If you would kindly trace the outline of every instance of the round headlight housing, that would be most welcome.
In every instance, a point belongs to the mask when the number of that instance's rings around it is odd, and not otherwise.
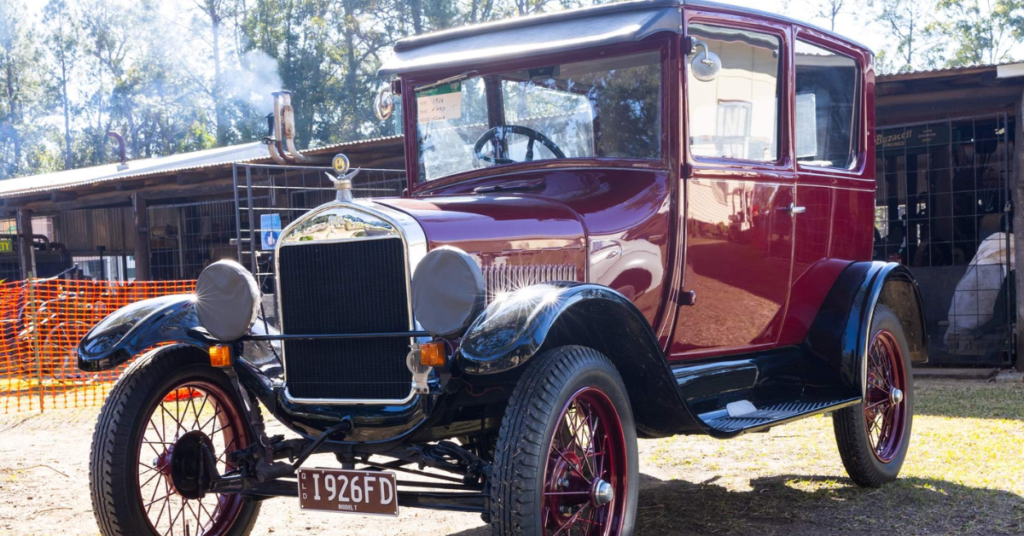
[[[227,342],[237,340],[247,333],[255,322],[259,308],[260,296],[258,284],[250,272],[237,262],[228,260],[223,260],[212,264],[202,271],[196,283],[196,313],[201,324],[215,339]]]
[[[444,246],[431,251],[417,264],[412,283],[412,298],[415,317],[425,331],[437,337],[451,337],[461,335],[484,308],[486,293],[484,278],[481,270],[473,258],[458,248]]]

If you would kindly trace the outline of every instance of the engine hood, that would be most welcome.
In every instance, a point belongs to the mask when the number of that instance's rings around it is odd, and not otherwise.
[[[405,213],[417,220],[423,229],[430,249],[445,245],[459,248],[478,259],[483,267],[543,266],[572,271],[575,280],[585,281],[586,269],[586,231],[578,215],[565,205],[537,197],[523,197],[514,195],[441,196],[424,199],[393,198],[374,201]]]

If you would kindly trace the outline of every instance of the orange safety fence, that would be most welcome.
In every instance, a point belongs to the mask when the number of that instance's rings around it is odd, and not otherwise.
[[[0,411],[5,414],[22,411],[44,411],[48,409],[97,406],[102,403],[113,382],[127,365],[99,373],[88,373],[78,369],[76,351],[79,342],[92,327],[112,312],[133,302],[166,295],[193,292],[196,281],[146,281],[127,282],[50,279],[8,282],[0,284]]]

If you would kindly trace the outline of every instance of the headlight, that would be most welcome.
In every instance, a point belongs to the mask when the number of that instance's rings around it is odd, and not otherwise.
[[[432,250],[419,263],[414,274],[412,284],[412,298],[415,317],[425,331],[435,336],[444,337],[461,335],[484,307],[486,293],[483,275],[479,266],[469,255],[459,249],[445,246]]]
[[[259,306],[260,294],[256,280],[244,267],[234,261],[224,260],[210,265],[199,275],[196,285],[196,311],[201,325],[217,340],[229,342],[236,340],[245,335],[255,322]]]

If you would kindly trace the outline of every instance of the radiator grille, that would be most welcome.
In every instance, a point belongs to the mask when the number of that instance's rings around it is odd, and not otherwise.
[[[409,331],[409,306],[406,292],[405,247],[400,238],[316,243],[282,247],[279,254],[280,306],[283,332],[287,334],[311,334]],[[362,399],[403,399],[409,394],[412,378],[405,361],[409,348],[409,340],[404,338],[373,338],[350,340],[293,340],[284,342],[286,380],[291,396],[298,398]]]

